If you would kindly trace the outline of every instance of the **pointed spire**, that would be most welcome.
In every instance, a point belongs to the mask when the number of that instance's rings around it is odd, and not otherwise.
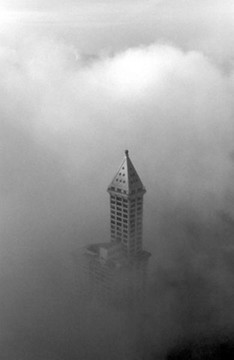
[[[132,194],[145,192],[145,189],[141,181],[139,176],[136,171],[129,157],[129,151],[125,149],[125,157],[120,166],[118,172],[117,172],[108,188],[108,192],[115,192],[122,193],[128,195]]]

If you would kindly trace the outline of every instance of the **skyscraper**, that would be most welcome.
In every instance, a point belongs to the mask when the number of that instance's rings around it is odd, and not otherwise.
[[[129,257],[138,257],[142,252],[142,230],[143,208],[143,196],[146,191],[129,157],[127,149],[125,152],[125,157],[118,171],[108,188],[108,191],[110,195],[110,211],[111,217],[110,221],[111,227],[111,241],[114,243],[121,243],[125,254]]]
[[[86,246],[84,253],[86,279],[92,292],[103,300],[121,303],[131,303],[141,298],[145,289],[148,259],[150,255],[147,251],[143,250],[142,231],[143,219],[143,197],[146,191],[129,157],[128,151],[126,149],[124,159],[107,190],[110,195],[110,242],[100,243],[96,243]]]

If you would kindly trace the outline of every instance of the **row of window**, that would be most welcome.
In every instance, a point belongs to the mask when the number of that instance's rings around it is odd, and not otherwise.
[[[140,229],[136,231],[134,230],[129,232],[125,229],[124,228],[122,232],[120,230],[122,229],[111,229],[111,234],[115,234],[116,233],[117,235],[121,235],[121,232],[123,235],[130,236],[130,238],[132,238],[136,237],[137,234],[137,238],[140,238],[142,235],[142,229]]]
[[[142,202],[140,201],[136,202],[138,203],[133,202],[135,203],[131,203],[131,209],[137,207],[135,206],[139,207],[137,208],[142,207]]]
[[[137,204],[137,207],[134,203],[134,205],[130,207],[129,208],[127,204],[123,204],[118,202],[114,203],[111,202],[110,207],[110,208],[115,210],[116,209],[120,211],[128,212],[130,210],[132,212],[140,210],[144,209],[143,208],[142,204]]]
[[[121,206],[115,206],[115,204],[111,204],[111,210],[124,211],[122,212],[128,213],[128,207],[126,205],[119,207]]]
[[[121,202],[126,203],[130,202],[132,204],[136,202],[136,201],[138,202],[142,202],[143,199],[141,195],[140,197],[138,196],[137,198],[129,199],[123,198],[125,197],[115,196],[111,195],[110,197],[111,201],[117,201]]]
[[[115,233],[111,233],[111,237],[115,239],[116,238],[123,239],[127,240],[125,239],[128,239],[128,242],[130,238],[129,238],[127,234]],[[135,242],[137,239],[138,243],[140,241],[141,243],[141,237],[138,236],[137,238],[134,237],[130,239],[135,239],[134,240]]]
[[[114,234],[111,234],[111,238],[115,240],[115,239],[119,239],[121,242],[121,240],[126,242],[140,244],[142,243],[142,238],[141,236],[135,237],[129,239],[127,235],[125,234],[122,235],[118,233],[116,234],[112,233]]]
[[[140,209],[136,211],[135,210],[130,212],[130,213],[126,210],[124,208],[122,212],[119,208],[115,209],[111,209],[111,215],[115,215],[120,216],[126,218],[130,217],[130,218],[142,216],[142,209]]]
[[[131,240],[135,239],[133,240],[135,241],[141,241],[142,237],[142,231],[135,233],[137,234],[133,233],[134,234],[122,233],[122,235],[120,231],[116,231],[116,233],[113,229],[111,232],[111,237],[119,236],[117,237],[122,236],[124,238],[129,238]]]
[[[124,226],[126,228],[128,227],[123,225],[128,224],[128,221],[124,219],[123,218],[123,223],[121,223],[121,221],[117,216],[117,219],[113,218],[111,218],[111,225],[116,225],[120,227],[121,227]],[[137,219],[130,220],[130,229],[134,229],[136,224],[137,229],[138,228],[143,225],[142,224],[141,218]]]
[[[119,192],[117,193],[127,194],[127,191],[119,188],[117,187],[111,186],[109,189],[112,191]],[[142,192],[142,188],[137,188],[139,189],[135,189],[130,192],[130,195],[136,194]],[[120,180],[116,179],[117,182],[118,180],[121,184],[121,182],[125,183],[127,181],[123,180]],[[130,183],[131,184],[133,184],[132,180]]]
[[[111,208],[111,212],[115,212],[116,211],[120,213],[120,214],[123,213],[132,215],[142,213],[143,208],[142,210],[142,208],[136,209],[131,209],[131,211],[128,211],[128,210],[124,208],[125,209],[121,209],[121,208],[117,206],[116,208]]]
[[[121,179],[116,178],[117,183],[119,180],[120,184],[121,182],[126,183],[126,181]]]
[[[124,209],[125,211],[132,210],[130,211],[140,210],[143,208],[142,203],[132,204],[129,209],[129,206],[127,204],[123,204],[118,201],[116,202],[111,202],[110,206],[111,206],[112,209],[115,209],[115,207],[120,210]]]
[[[142,232],[142,227],[141,225],[135,228],[136,227],[130,227],[128,231],[127,229],[121,227],[111,228],[111,233],[118,232],[116,231],[120,232],[123,232],[130,235],[132,237],[136,235],[139,236],[141,236]]]
[[[142,196],[137,196],[137,198],[125,199],[127,198],[116,195],[111,195],[110,198],[111,200],[115,200],[122,201],[126,203],[129,201],[131,202],[135,202],[136,200],[139,201],[143,199]]]
[[[114,223],[112,219],[111,222],[111,229],[113,229],[118,228],[116,229],[122,228],[127,229],[128,227],[127,223],[126,225],[125,223],[120,225],[120,227],[118,227],[119,225],[116,227],[115,222]]]
[[[122,230],[122,232],[128,234],[129,232],[130,236],[134,236],[132,235],[137,232],[137,234],[141,234],[142,232],[142,227],[136,228],[138,229],[132,228],[128,229],[124,228],[122,229],[118,227],[119,228],[111,227],[111,233],[115,232],[115,231],[119,232],[118,231]]]
[[[126,212],[121,213],[120,211],[111,210],[111,218],[115,218],[117,216],[121,217],[126,218],[130,217],[130,219],[137,218],[135,217],[140,218],[142,215],[142,211],[138,211],[137,213],[133,212],[130,213],[130,215]]]
[[[112,206],[115,205],[126,208],[127,209],[128,209],[128,205],[123,203],[119,201],[111,201],[111,204]]]
[[[129,231],[126,229],[122,229],[118,228],[116,229],[111,229],[111,234],[115,234],[114,233],[118,234],[118,235],[122,233],[123,234],[128,235],[126,236],[130,236],[130,238],[132,238],[136,236],[137,234],[137,237],[141,237],[142,233],[142,228],[138,229],[133,229]]]

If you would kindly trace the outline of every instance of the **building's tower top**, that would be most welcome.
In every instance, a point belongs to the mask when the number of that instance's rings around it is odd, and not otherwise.
[[[130,195],[140,193],[144,193],[145,189],[141,181],[139,176],[136,171],[129,157],[129,151],[125,149],[125,156],[118,170],[118,171],[114,177],[108,188],[108,192],[116,192],[125,195]]]

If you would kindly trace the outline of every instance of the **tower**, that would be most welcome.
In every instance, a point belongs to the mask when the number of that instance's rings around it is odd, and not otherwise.
[[[110,217],[111,239],[112,243],[121,243],[125,254],[130,257],[138,256],[142,251],[142,231],[143,209],[143,196],[146,191],[129,157],[128,149],[125,152],[125,157],[107,190],[110,195]]]
[[[110,196],[110,242],[97,243],[93,243],[85,247],[84,252],[84,268],[86,276],[86,281],[89,285],[92,293],[106,302],[126,303],[131,304],[141,298],[144,293],[146,281],[148,260],[150,256],[149,252],[143,250],[142,232],[143,218],[143,197],[146,191],[129,157],[128,149],[126,150],[124,159],[107,190]]]

